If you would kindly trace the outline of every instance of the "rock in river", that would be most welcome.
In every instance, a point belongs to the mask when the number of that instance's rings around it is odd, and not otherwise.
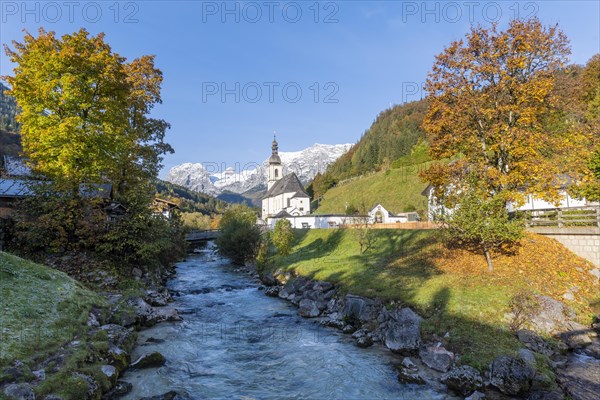
[[[158,352],[148,353],[144,354],[131,364],[131,368],[141,369],[148,368],[152,368],[159,367],[165,364],[166,360],[162,354]]]

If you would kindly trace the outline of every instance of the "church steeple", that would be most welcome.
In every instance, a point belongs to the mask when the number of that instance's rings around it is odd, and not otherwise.
[[[274,133],[274,136],[272,144],[272,155],[274,156],[278,156],[278,142],[276,140],[276,136]]]
[[[278,154],[278,143],[274,134],[272,145],[272,154],[269,159],[268,180],[268,189],[272,189],[271,188],[275,183],[275,182],[282,178],[282,171],[281,160]]]

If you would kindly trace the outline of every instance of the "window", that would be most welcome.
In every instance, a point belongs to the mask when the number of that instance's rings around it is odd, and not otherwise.
[[[278,169],[275,169],[274,172],[274,177],[277,178],[278,176]]]
[[[304,229],[308,229],[310,228],[309,223],[305,222],[302,223],[302,228]]]
[[[304,211],[304,208],[302,207],[299,208],[300,211]]]
[[[289,197],[287,200],[287,207],[290,207],[291,203],[291,199]]]

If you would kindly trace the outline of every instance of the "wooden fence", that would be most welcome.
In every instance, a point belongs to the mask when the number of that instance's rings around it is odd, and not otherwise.
[[[587,206],[585,207],[578,207],[560,208],[533,210],[525,211],[526,226],[531,228],[536,227],[556,227],[560,228],[567,227],[600,227],[600,206]]]
[[[369,224],[369,229],[398,229],[417,230],[436,229],[440,227],[440,224],[428,221],[421,221],[419,222],[391,223],[381,223]],[[343,225],[343,227],[353,228],[356,225],[346,224],[348,225]],[[365,225],[359,225],[359,227],[363,227]]]

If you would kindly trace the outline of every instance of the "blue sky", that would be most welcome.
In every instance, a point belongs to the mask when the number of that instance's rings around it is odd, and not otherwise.
[[[22,39],[24,28],[34,33],[40,25],[61,35],[84,27],[94,34],[104,32],[113,50],[130,59],[146,54],[156,54],[156,65],[164,72],[163,102],[153,113],[173,124],[166,138],[177,152],[166,157],[162,177],[171,166],[186,162],[208,162],[231,166],[260,162],[269,155],[273,131],[277,131],[281,151],[296,151],[316,143],[354,143],[380,112],[391,105],[422,97],[415,89],[424,80],[436,54],[453,40],[464,36],[472,23],[488,24],[495,20],[504,26],[512,18],[535,14],[546,24],[558,23],[571,41],[573,62],[584,63],[594,54],[600,52],[600,6],[598,1],[541,1],[537,2],[489,1],[424,2],[420,1],[248,1],[244,2],[202,1],[54,1],[2,1],[0,5],[0,40],[3,44]],[[12,66],[4,54],[0,55],[0,75],[12,74]]]

